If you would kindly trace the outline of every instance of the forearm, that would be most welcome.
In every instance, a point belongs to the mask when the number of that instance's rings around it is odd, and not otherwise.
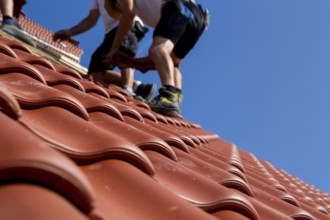
[[[93,21],[89,19],[88,20],[88,16],[87,18],[83,19],[80,23],[68,29],[70,32],[72,36],[78,35],[87,31],[91,29],[91,28],[95,26],[97,21]]]
[[[116,35],[111,51],[118,51],[119,48],[124,38],[128,32],[134,25],[134,19],[135,15],[132,13],[127,13],[123,14],[121,19],[120,19]]]

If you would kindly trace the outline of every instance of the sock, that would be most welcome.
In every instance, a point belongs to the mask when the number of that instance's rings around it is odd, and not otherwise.
[[[3,20],[9,20],[7,19],[11,20],[14,20],[12,17],[5,15],[3,16]]]
[[[173,92],[171,93],[176,93],[177,91],[177,90],[174,86],[168,85],[164,85],[165,89],[168,91]]]
[[[182,94],[182,89],[178,88],[176,88],[176,92],[180,94]]]

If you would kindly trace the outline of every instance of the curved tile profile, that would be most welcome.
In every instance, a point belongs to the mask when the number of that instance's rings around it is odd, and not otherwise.
[[[80,102],[89,113],[94,112],[103,112],[110,115],[115,118],[119,120],[123,121],[123,117],[119,110],[107,100],[104,100],[88,94],[65,84],[60,84],[53,86],[53,87],[74,97],[78,100],[80,101]]]
[[[16,41],[10,40],[2,36],[0,36],[0,41],[5,44],[9,46],[10,48],[15,49],[16,49],[27,52],[28,53],[32,53],[30,54],[34,53],[23,43]]]
[[[143,118],[137,110],[136,108],[133,108],[127,105],[122,104],[124,103],[119,102],[114,99],[110,98],[111,99],[106,98],[103,96],[97,93],[93,92],[89,92],[87,93],[97,98],[105,101],[111,103],[111,105],[115,106],[123,116],[125,116],[124,115],[135,119],[139,121],[143,121]]]
[[[108,93],[107,93],[105,89],[100,86],[99,86],[91,81],[87,80],[84,80],[80,81],[80,82],[84,88],[87,94],[88,93],[96,93],[106,98],[110,99],[110,97]]]
[[[123,137],[119,137],[113,134],[109,131],[104,130],[98,127],[62,108],[51,106],[42,108],[30,110],[24,110],[19,120],[21,123],[34,133],[51,144],[59,150],[67,155],[78,163],[81,164],[89,163],[109,158],[115,158],[125,160],[138,167],[149,175],[153,175],[153,167],[147,157],[139,148],[128,141]]]
[[[95,125],[107,131],[109,131],[113,134],[120,136],[123,134],[127,134],[126,139],[143,150],[150,150],[155,151],[173,160],[177,159],[175,154],[171,147],[164,141],[157,137],[149,134],[138,129],[128,124],[113,118],[109,117],[101,112],[94,112],[90,114],[90,122]]]
[[[19,59],[20,60],[24,62],[28,63],[32,65],[36,65],[37,64],[45,67],[54,71],[55,69],[54,65],[51,62],[44,58],[40,57],[38,57],[28,52],[20,50],[21,49],[13,49],[13,50],[16,54]]]
[[[248,184],[248,183],[239,177],[231,173],[225,171],[215,166],[197,158],[189,154],[176,149],[173,149],[176,154],[178,158],[178,163],[182,164],[184,166],[194,172],[196,172],[205,177],[203,178],[207,178],[229,188],[235,189],[249,196],[253,196],[253,193]]]
[[[83,79],[81,75],[76,71],[68,67],[63,66],[55,63],[52,63],[55,68],[57,72],[67,75],[74,77],[78,79]]]
[[[5,44],[1,42],[1,37],[0,40],[0,53],[4,54],[13,58],[18,59],[18,58],[16,54],[10,47]]]
[[[312,215],[307,211],[301,208],[294,205],[289,204],[286,202],[269,194],[264,192],[256,187],[252,187],[252,189],[254,193],[254,198],[259,202],[266,204],[275,210],[284,214],[285,215],[290,217],[294,219],[299,219],[312,220],[314,219]],[[269,201],[271,201],[271,205],[270,206]]]
[[[164,157],[156,152],[147,151],[146,153],[155,167],[155,173],[154,178],[163,186],[187,201],[207,211],[212,211],[222,209],[228,209],[235,210],[248,217],[256,220],[258,219],[258,215],[256,211],[249,201],[243,196],[235,191],[228,189],[221,185],[202,177],[199,173],[193,172],[181,165]],[[207,192],[203,189],[208,189]]]
[[[52,86],[60,84],[64,84],[69,85],[81,91],[85,92],[85,90],[84,88],[79,81],[79,80],[74,77],[68,75],[62,74],[59,73],[43,66],[42,65],[34,64],[33,66],[41,72],[44,77],[46,81],[49,86]]]
[[[2,126],[0,128],[0,182],[29,182],[47,186],[62,194],[80,209],[86,213],[90,213],[94,206],[94,201],[91,187],[87,179],[73,162],[63,155],[53,149],[47,144],[30,133],[17,122],[0,113],[0,121]]]
[[[238,151],[236,145],[226,142],[222,140],[217,140],[217,141],[204,145],[204,147],[199,149],[210,154],[213,154],[225,161],[229,164],[236,167],[242,171],[244,173],[245,173],[245,169],[241,161],[241,159]]]
[[[14,119],[18,119],[21,115],[21,110],[19,105],[16,99],[2,83],[0,83],[0,111],[1,111],[10,117]]]
[[[162,187],[154,180],[126,162],[115,160],[107,160],[81,167],[85,174],[89,179],[95,191],[96,205],[99,211],[110,219],[146,219],[169,220],[181,220],[185,219],[194,220],[216,220],[216,218],[201,210],[178,197],[170,191]]]
[[[171,125],[165,126],[167,125],[161,122],[155,122],[152,120],[146,120],[146,123],[158,129],[160,129],[165,131],[168,133],[175,135],[179,138],[187,145],[194,148],[197,148],[195,143],[191,137],[191,135],[181,130],[181,127],[179,127]]]
[[[28,108],[26,109],[35,108],[46,106],[59,106],[71,111],[77,115],[87,120],[89,116],[86,110],[78,100],[71,96],[65,93],[58,90],[52,88],[44,84],[39,82],[24,74],[16,73],[12,73],[10,74],[0,75],[0,80],[14,96],[15,96],[22,108]]]
[[[275,188],[269,185],[263,183],[263,182],[256,178],[246,175],[247,178],[250,185],[251,186],[253,186],[261,190],[266,193],[270,194],[270,195],[280,199],[292,205],[299,207],[299,204],[297,200],[293,196],[288,193],[278,190]]]
[[[246,178],[244,173],[242,173],[242,171],[235,167],[231,165],[212,155],[207,154],[199,150],[194,149],[190,149],[190,153],[196,157],[200,159],[206,161],[204,162],[210,163],[215,166],[220,168],[239,177],[243,180],[246,181]]]
[[[127,103],[127,101],[126,96],[125,96],[122,94],[111,89],[105,89],[108,94],[112,100],[117,101],[119,101],[121,103]]]
[[[159,129],[153,127],[143,122],[139,121],[136,120],[130,117],[124,116],[125,122],[131,125],[136,128],[155,136],[163,140],[168,144],[186,152],[189,152],[189,149],[186,145],[181,139],[176,136]],[[146,122],[149,119],[145,119]]]
[[[31,65],[27,64],[16,59],[10,57],[6,55],[0,53],[0,74],[2,75],[12,73],[19,73],[24,74],[44,84],[46,84],[46,82],[44,78],[40,72],[35,68]]]

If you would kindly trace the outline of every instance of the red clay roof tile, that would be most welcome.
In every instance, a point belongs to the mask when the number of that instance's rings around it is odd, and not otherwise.
[[[330,195],[323,192],[263,160],[229,142],[223,140],[217,135],[205,130],[199,125],[188,121],[183,118],[172,118],[160,115],[151,111],[149,106],[128,96],[125,91],[115,86],[105,87],[83,78],[77,71],[34,54],[30,48],[22,43],[0,37],[0,139],[0,219],[7,219],[124,219],[190,219],[281,220],[285,219],[308,220],[330,220]],[[45,204],[51,206],[52,210],[41,209]],[[14,210],[13,214],[7,210]]]

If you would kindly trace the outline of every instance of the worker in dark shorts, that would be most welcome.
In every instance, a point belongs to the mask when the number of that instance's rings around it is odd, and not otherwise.
[[[116,54],[125,35],[134,22],[134,17],[139,16],[144,23],[149,26],[155,28],[153,35],[153,41],[149,51],[149,57],[153,62],[159,74],[162,86],[159,90],[159,95],[152,100],[149,105],[153,111],[170,116],[179,116],[183,97],[182,92],[182,76],[179,67],[181,62],[195,45],[204,31],[208,24],[209,20],[208,12],[193,0],[105,0],[105,6],[110,16],[119,20],[119,25],[114,44],[104,60],[107,63],[111,63]]]
[[[105,32],[105,36],[101,44],[92,55],[91,58],[88,70],[88,75],[92,77],[94,81],[96,81],[104,85],[114,84],[123,88],[131,95],[141,100],[150,100],[153,96],[156,86],[155,84],[149,84],[143,83],[134,79],[134,70],[131,68],[121,68],[121,75],[113,70],[114,66],[104,64],[102,61],[103,58],[111,48],[115,38],[118,26],[118,21],[109,16],[104,7],[104,0],[91,0],[91,6],[88,15],[77,24],[70,28],[58,31],[54,33],[53,38],[55,41],[66,40],[73,36],[86,32],[96,25],[99,18],[101,17],[103,22]],[[135,17],[132,25],[120,45],[120,51],[127,56],[133,57],[137,54],[138,43],[144,36],[147,30],[142,21],[137,17]]]

